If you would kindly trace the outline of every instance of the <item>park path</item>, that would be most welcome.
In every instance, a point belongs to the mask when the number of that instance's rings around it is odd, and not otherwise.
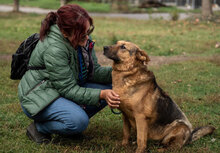
[[[134,13],[136,14],[128,13],[93,13],[89,13],[91,16],[96,17],[104,17],[121,18],[126,18],[133,19],[146,20],[160,18],[160,19],[169,20],[171,19],[171,17],[170,13],[150,13],[152,14],[146,13]],[[33,7],[20,7],[20,11],[26,13],[27,13],[46,14],[51,11],[57,11],[55,10],[49,9],[45,9]],[[0,5],[0,12],[11,12],[13,9],[13,7],[9,5]],[[182,20],[187,18],[193,15],[190,13],[180,13],[179,15],[179,19]]]

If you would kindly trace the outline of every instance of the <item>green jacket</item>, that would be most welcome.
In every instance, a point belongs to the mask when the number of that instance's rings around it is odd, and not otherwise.
[[[39,41],[36,47],[32,53],[29,63],[29,66],[46,66],[46,70],[28,70],[22,78],[20,82],[18,87],[18,91],[19,99],[23,107],[33,116],[35,115],[59,97],[63,97],[72,101],[76,102],[77,104],[98,105],[99,103],[100,89],[96,89],[88,88],[81,87],[77,84],[79,71],[77,51],[72,47],[66,38],[64,38],[57,25],[53,25],[50,29],[50,32],[43,42]],[[94,49],[92,53],[94,73],[92,78],[92,82],[101,83],[111,83],[111,75],[112,67],[101,67],[97,62],[97,60]]]

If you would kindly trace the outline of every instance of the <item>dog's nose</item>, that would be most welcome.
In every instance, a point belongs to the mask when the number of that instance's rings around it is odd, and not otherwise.
[[[109,47],[108,46],[104,46],[104,51],[107,51]]]

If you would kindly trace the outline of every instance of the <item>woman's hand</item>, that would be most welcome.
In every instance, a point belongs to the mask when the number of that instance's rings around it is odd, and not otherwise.
[[[100,99],[105,99],[110,108],[118,108],[120,103],[120,98],[118,94],[117,94],[112,90],[107,89],[105,90],[101,90],[100,97]]]

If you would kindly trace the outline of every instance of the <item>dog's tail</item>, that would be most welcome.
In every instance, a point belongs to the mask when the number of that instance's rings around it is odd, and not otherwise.
[[[196,128],[192,131],[191,136],[188,142],[189,143],[190,143],[197,140],[206,135],[212,134],[214,132],[215,128],[212,126],[204,126]]]

